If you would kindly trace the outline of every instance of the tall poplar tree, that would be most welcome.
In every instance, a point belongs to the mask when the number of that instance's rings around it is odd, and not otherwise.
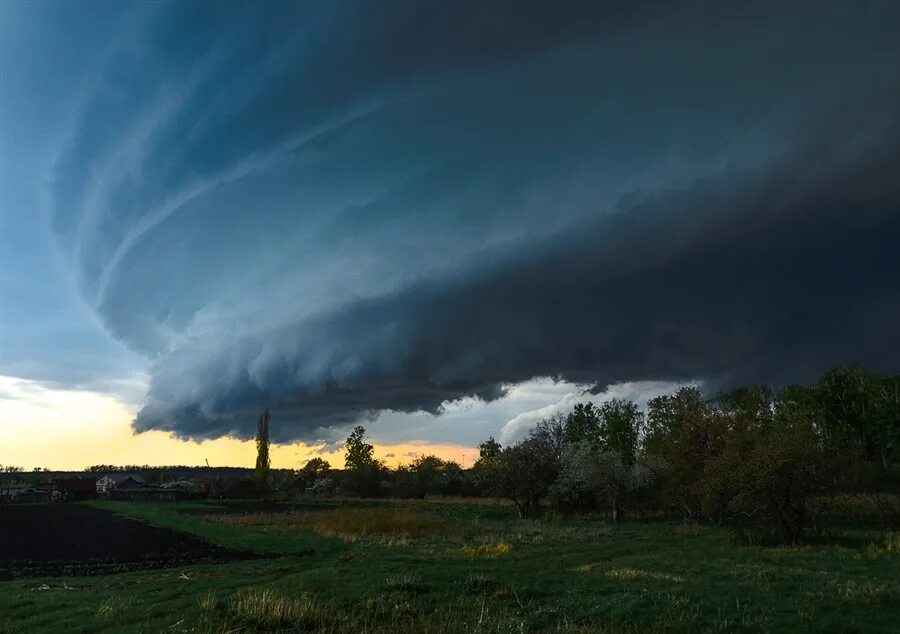
[[[268,491],[270,467],[269,448],[270,443],[269,436],[269,428],[270,416],[268,408],[264,408],[259,418],[256,442],[257,449],[256,472],[256,478],[263,493]]]

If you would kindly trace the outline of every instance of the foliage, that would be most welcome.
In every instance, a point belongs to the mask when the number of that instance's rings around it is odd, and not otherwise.
[[[479,481],[489,494],[511,500],[515,505],[521,517],[540,515],[542,501],[548,497],[552,485],[559,473],[564,442],[564,425],[562,417],[557,416],[539,422],[526,439],[504,448],[493,442],[483,444],[481,455],[475,466]]]
[[[257,454],[255,473],[256,482],[263,493],[267,492],[270,486],[270,461],[269,450],[270,446],[269,429],[270,416],[268,408],[264,408],[260,416],[258,423],[256,442]]]
[[[380,494],[382,477],[386,471],[383,463],[374,457],[374,446],[365,440],[366,429],[362,426],[356,426],[345,441],[345,466],[348,476],[346,485],[350,493],[364,497],[376,496]]]
[[[299,470],[298,475],[306,487],[313,487],[317,481],[327,477],[331,471],[331,464],[326,460],[319,457],[314,457],[306,462],[304,466]]]
[[[636,404],[619,399],[578,405],[563,419],[560,415],[539,423],[527,439],[503,449],[492,439],[481,445],[481,457],[473,470],[481,491],[513,500],[523,516],[534,514],[547,494],[561,512],[604,512],[617,521],[626,508],[677,514],[689,522],[706,521],[747,529],[763,528],[787,544],[805,540],[810,525],[820,532],[839,512],[835,501],[848,495],[864,496],[886,524],[900,525],[900,377],[874,374],[852,365],[834,368],[811,386],[790,386],[778,392],[762,387],[735,388],[706,400],[696,387],[687,387],[649,401],[645,417]]]
[[[456,461],[446,461],[432,455],[426,455],[415,458],[410,464],[400,466],[393,472],[393,487],[391,491],[391,496],[403,498],[416,498],[420,499],[433,495],[458,495],[463,491],[465,478],[462,467]]]
[[[622,512],[623,502],[627,495],[646,483],[648,474],[644,466],[634,462],[629,465],[620,452],[604,449],[592,442],[585,440],[580,442],[565,445],[560,473],[551,490],[551,495],[557,507],[563,510],[578,510],[583,513],[594,508],[599,508],[608,512],[613,521],[619,521]]]
[[[576,443],[587,440],[591,440],[597,437],[601,423],[600,418],[600,413],[596,408],[592,402],[575,404],[572,412],[567,415],[564,428],[565,432],[565,440],[569,443]]]

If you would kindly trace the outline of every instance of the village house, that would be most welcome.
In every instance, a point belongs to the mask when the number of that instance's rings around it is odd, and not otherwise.
[[[111,473],[103,476],[96,481],[96,493],[102,496],[109,496],[112,491],[119,489],[126,490],[140,489],[146,486],[145,480],[136,474],[120,473]]]
[[[18,484],[12,485],[0,485],[0,503],[13,503],[26,504],[49,503],[51,495],[49,491],[37,489],[33,486]]]

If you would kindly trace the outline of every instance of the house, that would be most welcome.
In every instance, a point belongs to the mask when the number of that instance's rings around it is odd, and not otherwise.
[[[96,493],[102,495],[108,496],[111,491],[118,489],[139,489],[146,486],[146,482],[139,476],[135,474],[119,473],[108,474],[100,478],[96,482]]]
[[[50,502],[51,496],[50,492],[32,487],[20,486],[4,486],[0,490],[0,503],[39,504],[45,504]]]
[[[175,493],[179,499],[188,499],[194,497],[198,497],[198,485],[194,481],[184,479],[162,484],[161,487],[167,491]]]

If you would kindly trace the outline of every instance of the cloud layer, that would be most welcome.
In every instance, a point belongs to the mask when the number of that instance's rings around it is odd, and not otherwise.
[[[900,346],[900,187],[899,44],[891,27],[900,16],[894,3],[724,6],[699,1],[664,10],[640,3],[538,3],[412,3],[244,4],[240,5],[146,5],[135,9],[86,96],[55,166],[50,195],[53,226],[85,299],[116,337],[153,361],[149,395],[133,426],[197,438],[252,434],[255,410],[269,404],[279,421],[276,441],[321,438],[328,428],[375,416],[382,410],[439,412],[444,403],[468,397],[493,400],[515,383],[543,376],[602,387],[625,381],[800,381],[836,362],[853,359],[878,367],[895,366]]]

